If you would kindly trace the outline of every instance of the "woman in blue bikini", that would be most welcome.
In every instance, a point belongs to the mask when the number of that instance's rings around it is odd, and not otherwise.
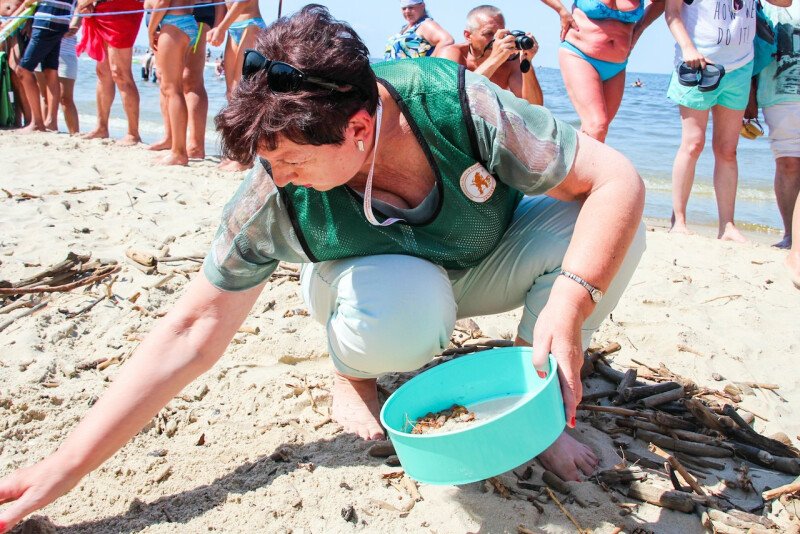
[[[257,0],[239,0],[227,2],[225,15],[216,27],[209,30],[207,34],[207,42],[213,46],[221,46],[228,36],[223,57],[223,64],[226,83],[226,97],[229,99],[241,77],[245,49],[253,48],[258,32],[266,28],[266,24],[262,17]],[[220,165],[220,169],[234,171],[244,170],[246,168],[240,164],[224,159]]]
[[[653,0],[645,7],[645,0],[576,0],[570,13],[559,0],[541,0],[559,14],[562,26],[559,59],[561,71],[568,94],[581,120],[581,130],[598,140],[604,141],[610,124],[618,110],[625,87],[625,70],[630,52],[644,29],[664,12],[664,0]]]

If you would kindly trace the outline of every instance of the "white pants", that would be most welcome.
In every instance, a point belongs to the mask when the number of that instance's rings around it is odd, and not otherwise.
[[[388,372],[411,371],[424,365],[447,346],[457,318],[501,313],[525,305],[517,336],[531,343],[534,324],[547,301],[572,235],[579,208],[578,203],[567,203],[541,196],[524,198],[515,212],[512,223],[497,248],[477,266],[463,271],[448,271],[426,260],[404,255],[380,255],[345,259],[305,265],[300,276],[303,296],[313,318],[327,327],[330,354],[337,370],[343,374],[359,378],[372,378]],[[645,225],[641,225],[617,275],[601,301],[583,325],[582,338],[585,350],[598,326],[613,310],[632,276],[645,248]]]

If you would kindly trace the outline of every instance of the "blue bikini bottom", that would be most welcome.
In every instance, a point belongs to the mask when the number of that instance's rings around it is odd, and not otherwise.
[[[176,27],[189,37],[190,45],[194,45],[197,41],[199,30],[198,23],[192,14],[176,15],[172,15],[168,14],[163,17],[161,21],[161,25],[172,25]]]
[[[237,46],[240,42],[246,28],[252,25],[256,26],[261,29],[266,29],[266,24],[262,18],[256,17],[237,22],[231,24],[228,30],[228,34]]]
[[[591,57],[587,55],[579,49],[567,41],[561,41],[561,47],[586,61],[597,71],[602,81],[606,81],[626,69],[627,60],[619,63],[599,60]]]

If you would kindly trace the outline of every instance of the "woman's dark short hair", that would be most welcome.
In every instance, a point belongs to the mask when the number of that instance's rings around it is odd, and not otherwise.
[[[368,48],[349,24],[333,18],[326,7],[311,3],[292,16],[279,18],[257,36],[256,50],[269,59],[284,62],[296,67],[307,75],[323,78],[353,87],[348,91],[336,91],[305,83],[297,92],[277,93],[269,90],[266,73],[260,72],[249,79],[242,79],[231,96],[229,103],[214,119],[221,136],[223,156],[243,164],[251,164],[257,149],[261,147],[273,150],[278,146],[278,137],[282,136],[295,143],[312,145],[341,144],[344,140],[344,132],[351,116],[363,108],[371,115],[375,113],[378,96],[375,76],[370,66]]]

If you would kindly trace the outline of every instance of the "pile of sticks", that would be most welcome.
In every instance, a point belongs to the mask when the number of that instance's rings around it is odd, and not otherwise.
[[[739,508],[721,492],[715,493],[701,482],[715,475],[726,487],[755,492],[746,462],[740,462],[735,480],[724,478],[725,464],[718,459],[733,458],[750,462],[760,467],[786,474],[800,475],[800,452],[784,434],[768,437],[756,432],[750,424],[755,417],[752,413],[736,410],[745,388],[759,388],[777,396],[778,385],[747,383],[726,386],[723,390],[700,387],[691,380],[671,372],[662,364],[656,368],[634,361],[639,367],[622,372],[612,367],[605,357],[621,348],[613,343],[603,348],[587,352],[581,374],[582,378],[599,377],[604,385],[585,395],[579,410],[593,412],[589,423],[611,436],[614,444],[620,448],[624,462],[592,478],[605,489],[613,488],[632,498],[679,511],[700,513],[705,526],[717,532],[754,531],[777,528],[772,521],[754,513],[763,510],[770,500],[796,497],[800,491],[800,480],[780,488],[768,489],[760,494],[759,505],[748,510]],[[625,449],[631,444],[621,436],[631,436],[646,443],[654,456],[647,457]]]
[[[27,294],[38,294],[69,291],[76,288],[97,282],[117,272],[120,268],[115,260],[91,260],[90,255],[83,255],[70,252],[65,260],[31,277],[15,282],[0,280],[0,298],[5,300]]]

